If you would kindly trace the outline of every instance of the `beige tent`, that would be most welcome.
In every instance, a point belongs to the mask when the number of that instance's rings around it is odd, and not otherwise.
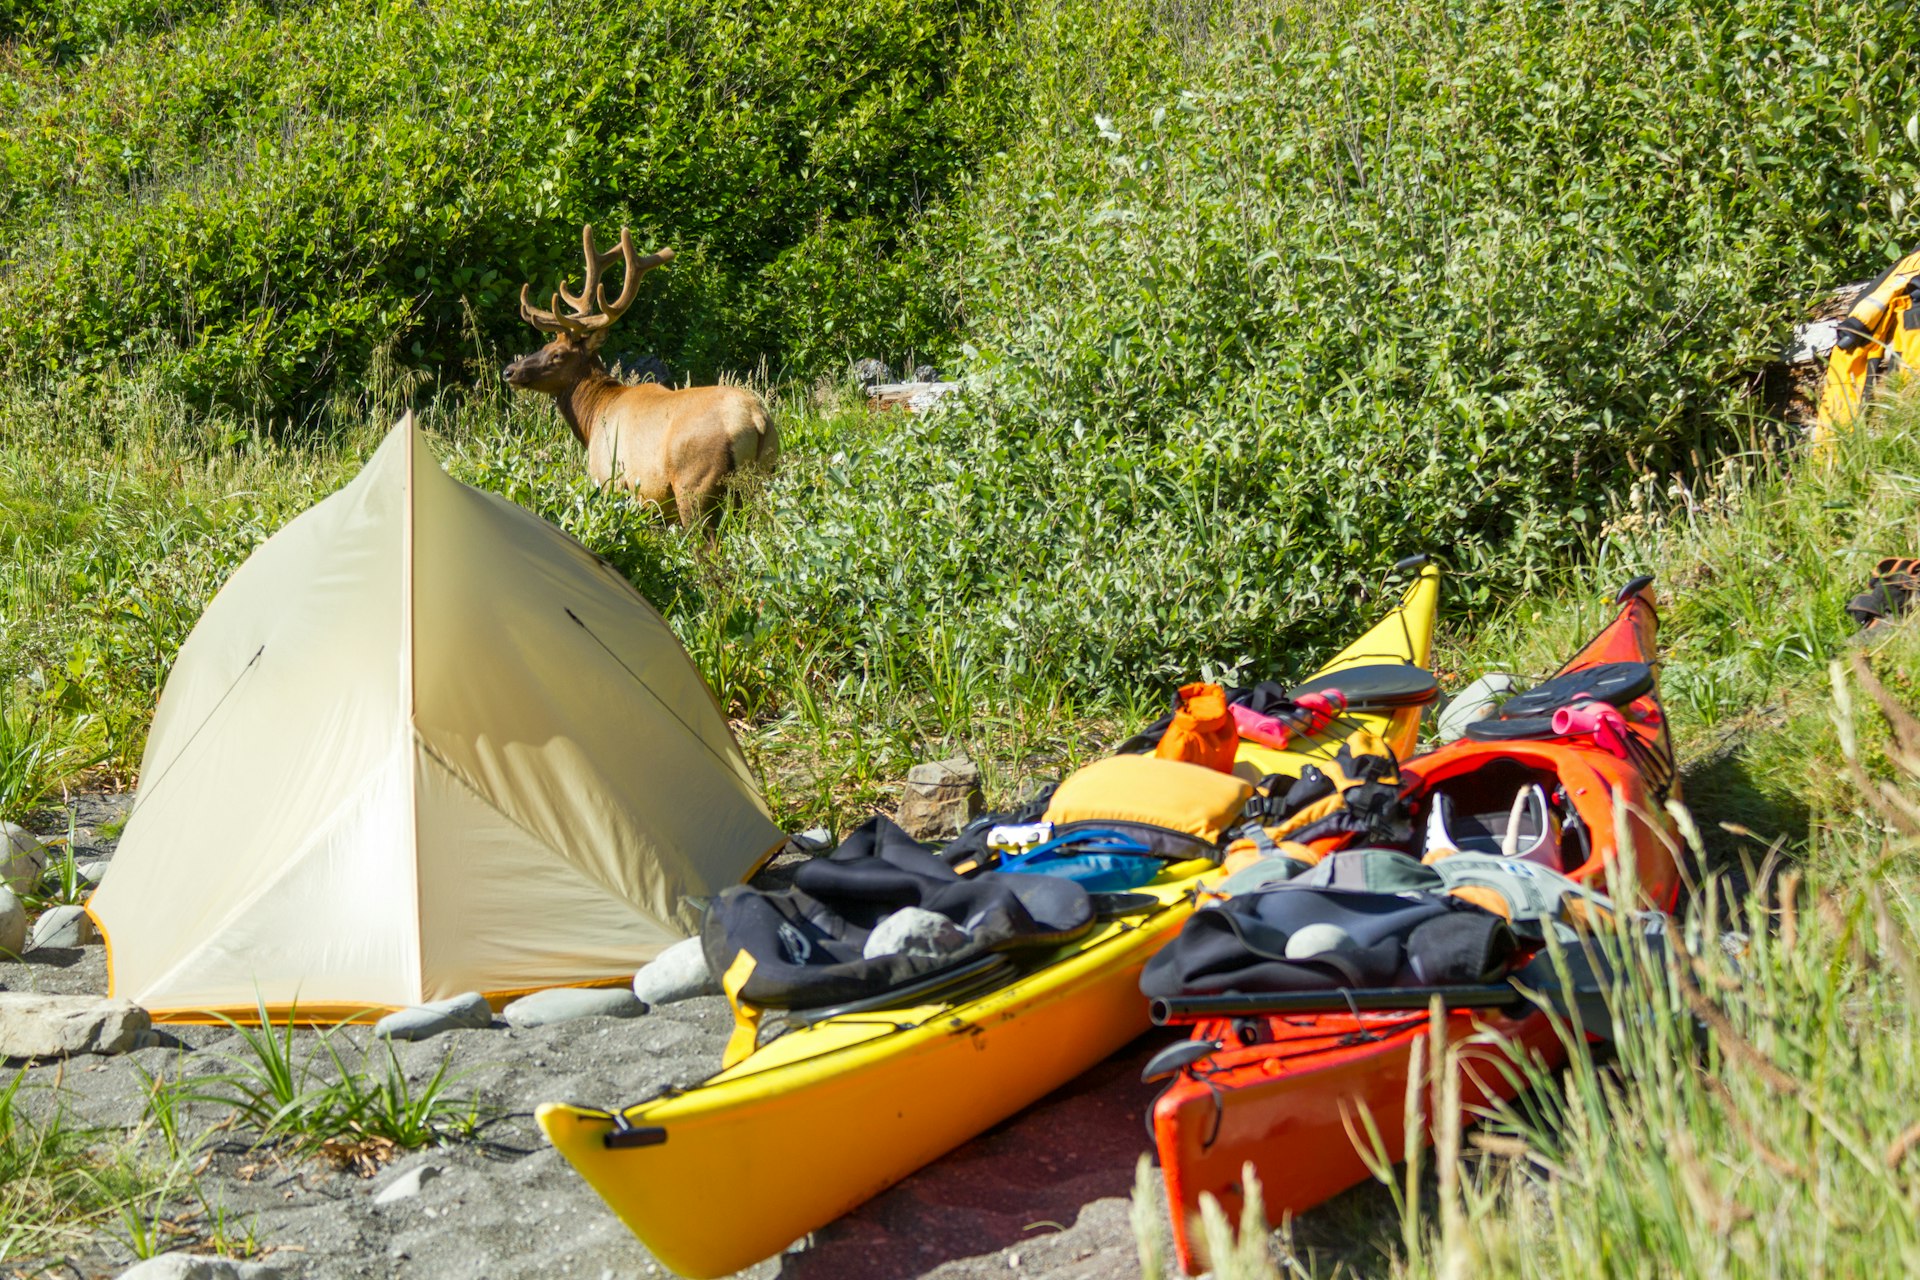
[[[528,989],[622,978],[696,924],[688,895],[707,895],[750,874],[781,841],[723,716],[668,625],[622,576],[533,514],[447,477],[409,417],[399,423],[354,482],[294,520],[254,553],[217,595],[181,650],[158,708],[127,833],[90,908],[107,937],[114,993],[174,1019],[290,1008],[319,1019],[413,1004],[476,989],[496,998]]]

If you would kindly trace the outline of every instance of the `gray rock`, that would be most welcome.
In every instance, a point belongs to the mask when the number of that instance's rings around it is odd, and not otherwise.
[[[617,359],[617,369],[623,380],[630,382],[651,382],[670,387],[675,381],[672,370],[665,360],[653,354],[624,354]]]
[[[855,380],[863,387],[870,388],[877,385],[893,383],[894,379],[893,371],[885,361],[875,358],[866,358],[853,362],[852,371]]]
[[[833,832],[826,827],[815,827],[789,836],[789,841],[802,852],[816,853],[828,850],[834,847],[835,843]]]
[[[16,893],[30,893],[35,890],[47,862],[47,850],[39,839],[12,822],[0,822],[0,884]]]
[[[98,928],[82,906],[69,905],[53,907],[44,912],[34,924],[28,946],[29,951],[45,948],[73,948],[98,944],[102,940]]]
[[[705,995],[720,994],[721,988],[711,974],[700,938],[693,937],[674,944],[636,972],[632,987],[634,996],[648,1006],[657,1006]]]
[[[1838,319],[1823,319],[1796,326],[1788,344],[1782,353],[1782,359],[1789,364],[1813,363],[1828,358],[1837,340]]]
[[[75,867],[77,874],[89,884],[99,886],[110,867],[110,859],[101,858],[77,861]]]
[[[216,1257],[175,1252],[161,1255],[137,1264],[120,1274],[119,1280],[292,1280],[294,1272],[274,1262],[248,1262]]]
[[[432,1164],[420,1164],[397,1175],[373,1196],[373,1204],[377,1206],[389,1205],[418,1195],[424,1184],[440,1176],[440,1170]]]
[[[963,756],[950,759],[917,765],[908,773],[903,800],[895,820],[908,834],[919,840],[927,841],[952,839],[969,822],[983,811],[984,804],[978,768]]]
[[[1489,673],[1464,686],[1447,704],[1436,721],[1436,735],[1442,743],[1456,740],[1464,735],[1468,724],[1494,714],[1500,703],[1521,687],[1518,678],[1506,673]]]
[[[0,992],[0,1058],[55,1057],[81,1053],[116,1054],[135,1048],[152,1025],[146,1011],[126,1001],[99,997]]]
[[[469,992],[457,996],[395,1011],[375,1023],[373,1033],[376,1038],[404,1041],[423,1040],[453,1029],[484,1029],[492,1025],[493,1011],[485,998],[478,992]]]
[[[954,382],[907,382],[888,384],[876,384],[866,388],[869,408],[888,409],[904,409],[911,413],[925,413],[961,389],[961,384]]]
[[[939,373],[936,367],[931,365],[919,365],[913,370],[912,381],[920,383],[932,383],[940,381]]]
[[[948,956],[968,942],[969,934],[945,916],[919,907],[907,907],[896,911],[879,922],[871,932],[863,949],[863,958],[874,959],[890,955],[937,957]]]
[[[628,989],[554,988],[525,996],[507,1005],[501,1014],[512,1027],[531,1028],[590,1017],[634,1017],[646,1012],[646,1006]]]
[[[27,923],[25,911],[15,894],[4,885],[0,885],[0,956],[18,957],[26,951]]]

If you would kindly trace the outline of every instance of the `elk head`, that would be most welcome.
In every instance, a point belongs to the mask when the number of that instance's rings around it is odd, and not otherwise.
[[[554,336],[542,349],[515,359],[502,371],[510,386],[560,397],[589,375],[604,370],[598,352],[611,326],[628,310],[636,298],[643,274],[672,260],[673,250],[664,248],[643,258],[636,253],[628,228],[622,227],[618,248],[625,275],[619,296],[610,300],[599,278],[614,265],[615,258],[598,253],[591,224],[583,228],[585,275],[583,287],[577,296],[562,285],[545,310],[533,306],[529,298],[530,285],[523,284],[520,303],[521,316],[533,327]],[[562,298],[570,308],[567,314],[560,311]]]

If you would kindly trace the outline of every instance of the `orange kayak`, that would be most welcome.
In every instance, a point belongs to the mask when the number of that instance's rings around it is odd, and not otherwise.
[[[1371,1175],[1352,1135],[1367,1131],[1360,1112],[1369,1112],[1390,1160],[1406,1157],[1404,1111],[1411,1050],[1431,1029],[1424,997],[1417,1008],[1202,1017],[1192,1039],[1220,1046],[1184,1066],[1152,1108],[1152,1126],[1170,1200],[1179,1258],[1191,1272],[1204,1267],[1195,1226],[1202,1194],[1212,1194],[1234,1221],[1242,1211],[1242,1167],[1251,1162],[1258,1174],[1269,1221],[1308,1210]],[[1613,698],[1632,744],[1601,743],[1593,736],[1553,736],[1551,715],[1480,722],[1475,734],[1407,762],[1421,795],[1471,796],[1484,781],[1512,796],[1516,779],[1531,779],[1549,789],[1577,838],[1562,839],[1550,853],[1525,854],[1599,890],[1628,891],[1620,859],[1631,848],[1638,893],[1647,903],[1670,910],[1680,887],[1677,832],[1664,804],[1675,784],[1670,743],[1652,673],[1657,621],[1648,579],[1636,579],[1618,594],[1619,613],[1555,678],[1555,688],[1581,688],[1589,676]],[[1506,1048],[1473,1048],[1462,1055],[1461,1102],[1468,1109],[1513,1096],[1516,1077],[1498,1057],[1529,1051],[1555,1062],[1565,1053],[1549,1016],[1529,1003],[1503,1009],[1450,1010],[1442,1021],[1450,1042],[1489,1029],[1500,1034]],[[1430,1045],[1424,1060],[1439,1061],[1445,1046]],[[1548,692],[1534,706],[1553,702]]]

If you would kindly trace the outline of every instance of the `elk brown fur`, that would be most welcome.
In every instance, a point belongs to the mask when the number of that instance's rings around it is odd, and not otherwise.
[[[770,470],[778,453],[778,432],[762,400],[749,388],[734,386],[669,388],[653,384],[625,385],[612,377],[599,353],[610,328],[634,302],[643,274],[671,260],[673,251],[665,248],[642,258],[635,252],[629,230],[622,228],[617,258],[596,252],[591,224],[582,230],[587,275],[579,295],[562,287],[545,310],[533,306],[523,285],[520,311],[529,324],[553,336],[545,346],[508,364],[503,375],[510,386],[551,395],[568,425],[586,449],[589,475],[599,484],[614,483],[649,501],[673,508],[682,524],[691,528],[708,520],[731,477],[753,469]],[[617,261],[625,264],[620,296],[609,299],[599,277]]]

